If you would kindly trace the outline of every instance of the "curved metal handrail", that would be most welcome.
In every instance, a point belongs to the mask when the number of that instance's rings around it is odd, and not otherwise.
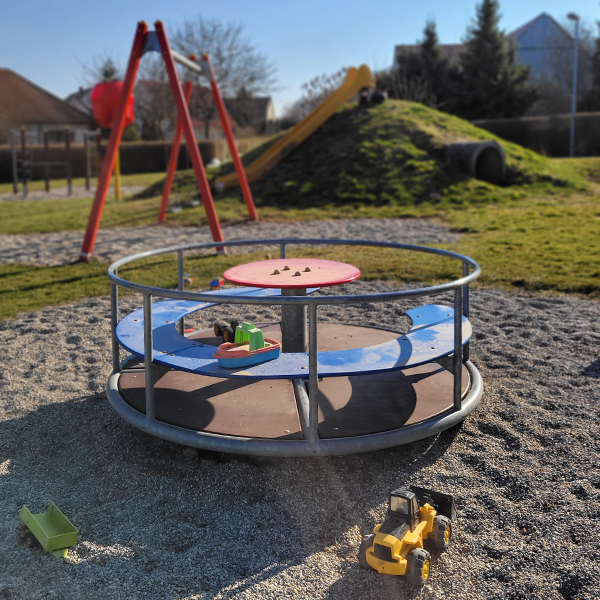
[[[220,448],[228,451],[278,455],[295,455],[334,454],[377,449],[421,438],[446,428],[465,417],[481,399],[480,378],[462,403],[462,362],[479,377],[469,360],[468,342],[463,349],[462,317],[469,317],[469,284],[481,274],[479,263],[468,257],[451,251],[417,245],[363,240],[295,238],[277,238],[273,239],[215,242],[175,246],[143,252],[115,261],[108,267],[108,275],[111,281],[111,317],[113,364],[113,373],[109,382],[109,398],[113,406],[121,416],[136,426],[154,435],[175,441],[213,449]],[[296,385],[297,408],[304,440],[295,442],[285,441],[249,440],[204,432],[192,432],[155,420],[152,296],[216,304],[299,305],[308,306],[308,396],[302,386]],[[339,440],[321,440],[318,431],[318,377],[317,310],[319,305],[332,304],[358,304],[364,302],[385,302],[401,299],[436,295],[454,290],[454,351],[448,368],[453,372],[453,409],[441,419],[430,419],[414,427]],[[234,294],[184,291],[184,252],[197,250],[218,249],[229,246],[253,246],[280,245],[282,259],[287,245],[332,245],[365,246],[406,250],[438,255],[460,261],[462,265],[462,277],[447,283],[414,289],[371,294],[307,296],[253,296]],[[144,349],[144,363],[146,408],[145,415],[138,414],[121,399],[116,387],[120,370],[119,347],[116,331],[119,319],[118,294],[119,285],[143,293]],[[174,290],[134,283],[118,275],[119,268],[140,259],[170,254],[177,253],[178,289]],[[180,331],[184,330],[183,317],[179,322]]]
[[[469,284],[480,275],[481,269],[478,263],[469,257],[451,251],[423,246],[380,241],[310,238],[274,238],[276,239],[243,240],[174,246],[143,252],[117,260],[108,267],[108,276],[114,284],[146,294],[185,300],[233,304],[254,304],[269,305],[302,304],[306,305],[341,304],[368,302],[385,302],[403,298],[413,298],[440,294]],[[239,295],[231,296],[224,294],[218,296],[207,293],[168,289],[131,282],[118,276],[117,270],[133,261],[167,254],[229,246],[250,246],[253,245],[343,245],[380,247],[429,253],[457,260],[473,268],[473,272],[451,282],[410,290],[401,290],[371,294],[314,296],[281,296],[269,298]]]

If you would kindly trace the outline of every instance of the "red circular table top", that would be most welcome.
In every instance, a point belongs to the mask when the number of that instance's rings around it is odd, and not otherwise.
[[[289,258],[260,261],[236,266],[227,270],[223,276],[227,281],[237,284],[251,287],[295,289],[317,286],[329,286],[347,283],[357,279],[360,275],[360,270],[352,265],[336,261],[308,258]]]

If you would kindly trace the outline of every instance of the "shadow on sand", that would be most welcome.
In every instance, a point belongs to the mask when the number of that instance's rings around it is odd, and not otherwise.
[[[365,588],[365,598],[373,594],[396,597],[414,598],[414,590],[402,581],[360,570],[355,558],[359,533],[371,530],[392,488],[410,483],[427,484],[418,472],[434,464],[446,451],[457,434],[456,429],[404,447],[361,455],[315,459],[276,459],[248,458],[200,451],[187,459],[181,446],[146,435],[121,420],[109,406],[103,393],[45,406],[22,417],[0,423],[0,509],[5,518],[0,526],[0,572],[4,572],[0,597],[46,598],[51,589],[60,595],[69,589],[69,598],[85,597],[93,589],[95,598],[115,598],[115,590],[125,597],[154,597],[181,598],[195,593],[211,599],[225,592],[235,595],[273,579],[275,587],[304,577],[302,571],[315,553],[334,552],[339,560],[339,579],[330,587],[329,598],[347,597],[351,589]],[[38,549],[27,549],[16,541],[19,509],[24,503],[35,512],[43,510],[48,500],[53,500],[79,530],[79,541],[65,562],[60,562]],[[33,569],[36,577],[22,576]]]

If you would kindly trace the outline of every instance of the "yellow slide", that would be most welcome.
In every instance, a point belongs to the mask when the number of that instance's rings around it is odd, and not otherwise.
[[[307,138],[338,110],[341,106],[347,102],[364,87],[373,87],[375,83],[372,73],[368,66],[362,65],[357,69],[353,67],[349,68],[346,78],[343,84],[297,125],[246,168],[247,181],[253,181],[257,179],[273,167],[296,147]],[[235,171],[227,175],[215,179],[215,187],[219,190],[239,184],[238,179]]]

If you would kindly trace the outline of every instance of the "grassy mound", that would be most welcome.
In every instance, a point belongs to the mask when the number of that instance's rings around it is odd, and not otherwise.
[[[586,181],[571,169],[556,165],[544,157],[516,145],[501,140],[461,119],[415,103],[391,100],[379,106],[367,107],[347,107],[339,111],[292,153],[251,186],[258,204],[303,207],[353,204],[383,206],[406,206],[426,203],[485,204],[532,194],[552,194],[557,188],[586,189]],[[445,160],[446,146],[452,142],[496,139],[504,148],[507,159],[507,184],[501,187],[475,180],[451,167]],[[244,162],[257,157],[262,149],[257,148]],[[230,165],[225,165],[220,174],[231,169]]]

